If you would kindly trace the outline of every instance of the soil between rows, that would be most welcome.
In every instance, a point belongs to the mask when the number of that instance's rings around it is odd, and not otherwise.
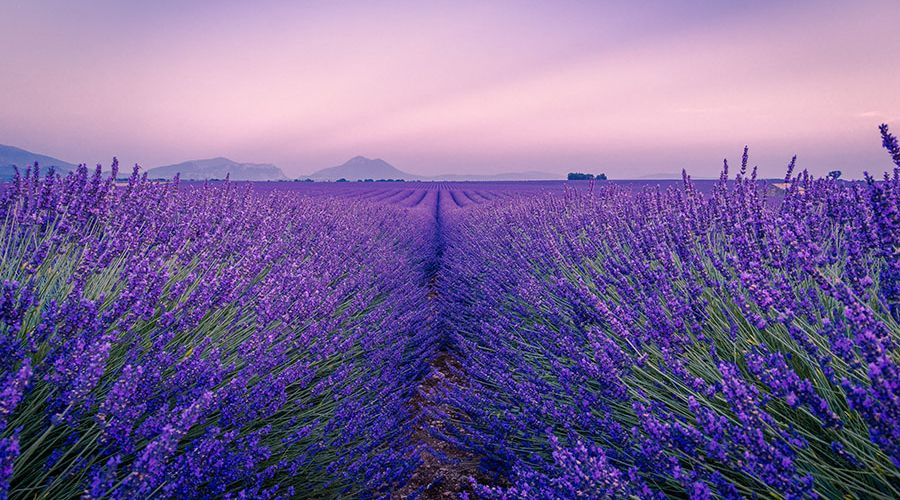
[[[453,354],[446,335],[441,326],[445,318],[441,318],[442,310],[440,306],[440,278],[444,248],[443,219],[441,205],[442,192],[437,191],[434,214],[434,235],[433,254],[425,269],[425,276],[428,286],[428,300],[433,313],[432,323],[435,327],[435,334],[439,339],[439,349],[430,363],[430,371],[420,383],[410,403],[419,422],[412,435],[413,442],[421,452],[422,462],[406,485],[394,493],[393,498],[404,498],[411,497],[427,499],[455,498],[463,492],[473,495],[470,478],[475,478],[485,483],[488,479],[479,473],[480,457],[466,451],[439,437],[446,429],[445,416],[454,414],[454,409],[443,403],[436,403],[441,400],[439,392],[448,385],[464,387],[466,383],[463,366]],[[459,206],[454,196],[453,201]]]

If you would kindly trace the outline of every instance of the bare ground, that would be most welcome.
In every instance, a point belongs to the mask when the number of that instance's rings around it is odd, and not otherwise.
[[[444,422],[439,419],[429,418],[428,405],[432,404],[432,397],[440,384],[445,380],[457,384],[465,381],[456,380],[460,371],[459,361],[447,352],[440,352],[431,364],[432,373],[420,383],[417,396],[411,402],[424,417],[412,437],[422,450],[423,462],[415,472],[408,484],[394,494],[394,498],[406,498],[414,495],[423,499],[436,499],[457,498],[460,492],[467,492],[471,497],[473,493],[468,477],[479,477],[478,465],[481,458],[458,448],[433,435],[429,429],[444,431]],[[449,413],[453,409],[441,407],[441,413]]]

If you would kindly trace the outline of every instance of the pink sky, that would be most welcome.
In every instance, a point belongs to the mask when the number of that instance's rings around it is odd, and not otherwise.
[[[819,174],[838,167],[850,176],[890,169],[889,157],[881,151],[876,125],[886,121],[900,130],[900,31],[896,27],[898,6],[894,0],[851,2],[598,2],[220,2],[11,1],[0,3],[0,142],[76,162],[107,163],[112,156],[148,167],[213,156],[280,165],[289,175],[300,175],[362,155],[384,158],[399,168],[422,175],[533,170],[561,173],[572,170],[603,171],[620,178],[687,170],[698,177],[717,175],[723,156],[738,160],[744,143],[765,176],[780,177],[791,154],[798,153],[800,166]]]

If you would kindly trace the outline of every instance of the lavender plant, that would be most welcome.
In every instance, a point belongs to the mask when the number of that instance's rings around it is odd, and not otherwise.
[[[108,177],[83,167],[64,178],[31,169],[5,189],[0,206],[0,279],[0,393],[0,491],[4,497],[87,497],[310,496],[384,492],[404,480],[418,459],[407,438],[412,419],[407,402],[431,349],[421,279],[424,251],[415,235],[427,229],[431,220],[413,212],[334,198],[326,202],[285,192],[258,192],[229,184],[197,186],[149,182],[135,171],[126,184],[116,185],[116,164]]]
[[[483,466],[496,475],[493,484],[475,484],[477,494],[487,497],[740,497],[757,495],[892,498],[900,497],[900,386],[897,302],[900,168],[879,182],[851,183],[789,172],[790,185],[779,202],[748,168],[746,151],[739,174],[730,180],[727,163],[712,193],[699,193],[685,174],[682,188],[648,188],[636,194],[614,186],[473,208],[448,220],[444,305],[467,380],[465,386],[447,384],[440,403],[457,408],[446,436],[460,446],[484,456]],[[883,126],[884,145],[895,157],[896,141]]]
[[[0,189],[0,497],[365,497],[426,490],[415,482],[423,455],[453,462],[420,438],[423,429],[481,462],[471,491],[481,497],[523,498],[618,497],[900,497],[900,392],[898,388],[900,273],[900,148],[885,124],[881,141],[899,167],[882,179],[850,182],[795,173],[792,159],[783,192],[757,177],[745,149],[737,175],[731,178],[727,161],[718,182],[645,187],[610,182],[559,189],[559,184],[322,185],[150,182],[135,171],[120,183],[116,161],[109,176],[83,167],[64,177],[31,168]],[[425,380],[438,381],[435,390],[416,392]]]

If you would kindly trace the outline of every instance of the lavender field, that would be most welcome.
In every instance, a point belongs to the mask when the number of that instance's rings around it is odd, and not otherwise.
[[[900,148],[885,126],[882,138],[899,169],[863,183],[814,178],[790,165],[782,187],[757,179],[746,160],[716,181],[465,183],[329,183],[151,182],[136,170],[127,182],[82,167],[64,177],[30,168],[2,187],[0,214],[0,498],[210,498],[353,497],[586,498],[900,497]]]

